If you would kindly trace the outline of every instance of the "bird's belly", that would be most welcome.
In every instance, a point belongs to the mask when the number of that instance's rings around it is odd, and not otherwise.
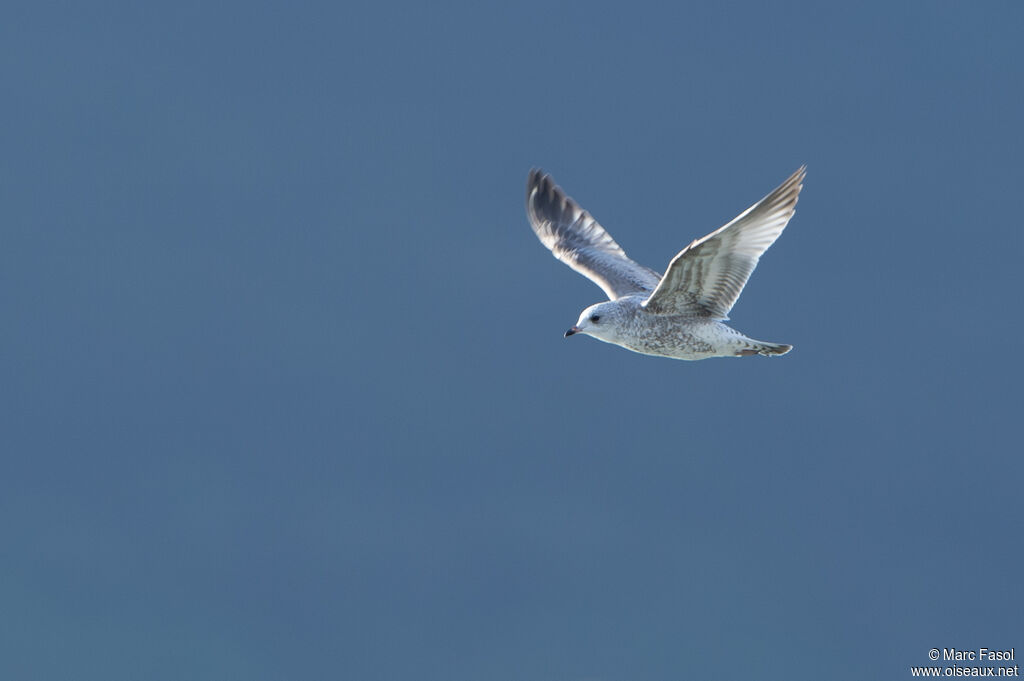
[[[696,360],[719,356],[728,356],[734,353],[732,346],[733,336],[738,335],[735,331],[715,321],[682,317],[669,317],[662,316],[649,319],[642,319],[636,328],[636,336],[622,345],[642,354],[662,356],[687,360]]]

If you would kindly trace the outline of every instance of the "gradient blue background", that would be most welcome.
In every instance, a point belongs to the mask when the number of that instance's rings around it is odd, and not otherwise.
[[[1024,649],[1021,344],[1024,16],[1021,3],[695,4],[670,10],[616,3],[399,5],[187,3],[6,4],[0,30],[3,106],[0,130],[0,445],[0,677],[7,679],[400,679],[433,680],[902,679],[936,647]],[[804,163],[810,170],[795,220],[762,261],[731,317],[737,329],[796,347],[787,357],[676,363],[561,334],[602,292],[552,258],[529,231],[522,206],[526,170],[541,165],[604,224],[635,259],[661,271],[676,250],[735,216]]]

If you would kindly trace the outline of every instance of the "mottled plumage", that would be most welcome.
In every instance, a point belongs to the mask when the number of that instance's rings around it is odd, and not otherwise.
[[[557,258],[596,283],[610,299],[587,308],[565,336],[581,333],[645,354],[692,360],[718,356],[777,355],[788,353],[792,346],[754,340],[724,324],[763,252],[774,243],[794,214],[805,171],[803,166],[774,191],[721,228],[691,243],[673,258],[664,276],[631,260],[603,227],[555,184],[551,176],[537,169],[531,170],[527,183],[526,205],[528,218],[539,239]]]

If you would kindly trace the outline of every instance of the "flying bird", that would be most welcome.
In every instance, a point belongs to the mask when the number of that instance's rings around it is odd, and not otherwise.
[[[610,299],[587,307],[564,336],[583,334],[644,354],[685,360],[754,355],[783,355],[791,350],[792,345],[759,341],[742,334],[724,323],[763,253],[774,243],[794,214],[805,173],[804,165],[772,192],[719,229],[689,244],[672,259],[664,276],[633,261],[597,221],[562,190],[548,174],[537,168],[529,172],[526,190],[526,211],[534,232],[556,258],[597,284]]]

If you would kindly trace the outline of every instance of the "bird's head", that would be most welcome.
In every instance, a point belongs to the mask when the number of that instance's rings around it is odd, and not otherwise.
[[[614,301],[607,301],[590,306],[583,311],[576,324],[565,333],[565,338],[579,333],[588,335],[607,342],[616,342],[622,314],[622,308]]]

